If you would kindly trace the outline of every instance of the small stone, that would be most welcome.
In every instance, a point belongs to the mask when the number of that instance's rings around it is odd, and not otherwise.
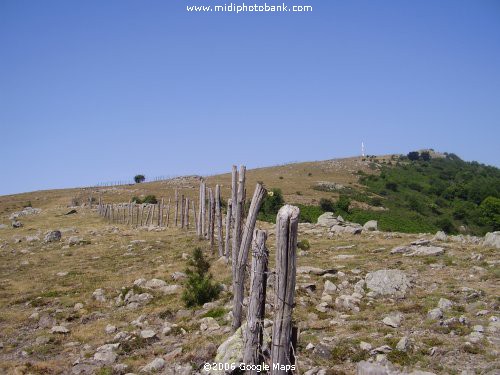
[[[483,333],[484,331],[484,327],[481,325],[474,325],[473,327],[473,331]]]
[[[61,232],[62,231],[56,230],[48,232],[45,236],[44,241],[48,243],[51,242],[56,242],[61,240]]]
[[[117,329],[116,326],[109,324],[105,327],[105,333],[107,334],[111,334],[115,333]]]
[[[152,338],[156,336],[156,332],[155,331],[150,329],[145,329],[147,330],[142,330],[140,333],[140,337],[144,339],[148,339]]]
[[[105,364],[111,364],[115,362],[117,358],[117,354],[115,353],[110,349],[106,350],[102,350],[98,351],[94,354],[94,360]]]
[[[149,289],[159,289],[164,287],[168,284],[163,280],[157,279],[151,279],[144,284],[144,288]]]
[[[68,274],[68,272],[64,271],[56,273],[56,276],[61,277],[67,276]]]
[[[313,350],[315,347],[315,345],[311,343],[308,343],[306,347],[306,350]]]
[[[438,308],[444,311],[449,310],[453,307],[454,303],[450,300],[445,298],[440,298],[439,302],[438,303]]]
[[[76,303],[73,308],[74,311],[78,311],[84,308],[84,305],[81,303]]]
[[[106,300],[105,294],[103,289],[99,288],[100,289],[96,289],[92,294],[92,296],[96,301],[101,302],[105,302]]]
[[[441,309],[437,308],[428,311],[427,316],[428,319],[437,320],[441,319],[443,317],[443,313]]]
[[[388,326],[395,328],[399,327],[401,325],[402,317],[403,317],[401,313],[395,313],[388,316],[383,319],[383,323]]]
[[[337,286],[329,280],[326,280],[324,284],[324,293],[331,294],[335,293],[337,290]]]
[[[403,336],[398,342],[396,346],[396,349],[400,351],[405,352],[409,349],[410,345],[410,341],[408,337],[407,336]]]
[[[51,332],[53,333],[62,334],[66,334],[70,332],[70,331],[67,327],[61,326],[54,326],[51,328]]]
[[[369,343],[362,341],[361,341],[359,345],[361,350],[370,351],[372,349],[372,345]]]
[[[163,369],[165,365],[165,361],[163,358],[157,357],[159,358],[156,358],[145,366],[139,371],[144,372],[155,372],[159,371]]]

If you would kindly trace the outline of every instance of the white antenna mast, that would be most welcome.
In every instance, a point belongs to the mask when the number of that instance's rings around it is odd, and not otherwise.
[[[365,149],[364,142],[362,142],[361,145],[361,156],[364,157],[365,155]]]

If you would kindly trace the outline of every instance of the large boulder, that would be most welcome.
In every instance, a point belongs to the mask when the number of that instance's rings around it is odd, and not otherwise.
[[[406,276],[402,271],[394,269],[385,269],[372,272],[367,274],[365,278],[367,288],[375,295],[385,296],[390,295],[399,298],[403,298],[411,286],[410,282]]]
[[[486,234],[483,242],[483,246],[498,248],[500,248],[500,231],[496,231],[494,232],[490,232]]]
[[[317,224],[321,226],[330,227],[331,227],[339,222],[332,212],[325,212],[325,213],[319,216],[317,220]]]
[[[363,226],[363,230],[368,231],[377,231],[378,229],[378,222],[375,220],[368,220]]]

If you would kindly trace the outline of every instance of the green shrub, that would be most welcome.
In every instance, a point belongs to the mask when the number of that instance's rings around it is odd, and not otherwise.
[[[155,195],[148,195],[143,199],[142,203],[152,204],[156,204],[158,203],[156,198]]]
[[[276,216],[279,210],[284,204],[284,200],[281,189],[271,189],[266,196],[265,196],[258,214],[258,219],[260,220],[274,223],[276,220]]]
[[[341,195],[336,203],[336,205],[337,209],[343,212],[347,213],[349,212],[350,200],[347,196],[343,195]]]
[[[325,198],[321,198],[319,204],[321,208],[324,212],[334,212],[336,208],[334,202],[330,199]]]
[[[322,215],[324,212],[319,206],[308,205],[296,204],[296,205],[300,210],[299,222],[304,223],[304,222],[311,223],[317,223],[317,221],[318,217]]]
[[[186,283],[184,292],[182,297],[187,307],[198,306],[208,302],[212,301],[218,297],[221,291],[221,285],[213,281],[212,275],[208,273],[210,265],[204,257],[201,248],[197,248],[193,250],[193,255],[188,264],[193,268],[189,268],[185,271],[188,277]]]
[[[298,248],[302,250],[306,250],[310,249],[310,244],[308,240],[306,239],[302,239],[304,240],[299,241],[297,245]]]
[[[441,230],[448,234],[451,234],[456,233],[456,229],[453,223],[449,217],[444,216],[439,218],[435,221],[435,225]]]

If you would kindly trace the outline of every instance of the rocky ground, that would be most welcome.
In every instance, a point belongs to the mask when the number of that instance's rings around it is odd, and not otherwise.
[[[229,267],[209,250],[206,242],[197,239],[194,232],[179,229],[133,228],[122,225],[111,226],[89,208],[78,207],[68,216],[69,208],[52,207],[4,217],[0,231],[0,372],[8,374],[116,374],[135,373],[192,374],[203,372],[202,366],[206,361],[238,359],[241,342],[241,330],[233,336],[230,329],[231,283]],[[297,352],[298,373],[312,374],[390,374],[431,372],[437,374],[496,374],[500,372],[499,269],[498,240],[459,236],[449,237],[441,233],[416,235],[377,232],[375,223],[363,228],[327,214],[318,225],[300,224],[299,240],[304,244],[298,258],[296,305],[293,316],[300,331]],[[181,297],[188,255],[197,246],[202,247],[211,261],[213,277],[226,287],[218,300],[196,309],[185,309]],[[257,223],[262,228],[269,230],[270,267],[274,264],[274,227],[266,223]],[[270,276],[266,329],[269,335],[272,318],[272,280]]]

